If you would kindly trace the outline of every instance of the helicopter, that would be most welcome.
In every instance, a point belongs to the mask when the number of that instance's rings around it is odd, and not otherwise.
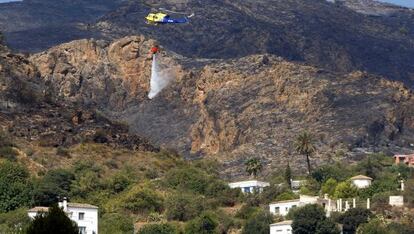
[[[189,19],[194,16],[194,13],[190,14],[179,12],[171,11],[164,8],[159,8],[159,11],[154,13],[150,13],[145,17],[147,24],[151,24],[155,25],[162,24],[178,24],[189,23]],[[184,15],[184,17],[178,18],[172,18],[168,13],[180,15]]]

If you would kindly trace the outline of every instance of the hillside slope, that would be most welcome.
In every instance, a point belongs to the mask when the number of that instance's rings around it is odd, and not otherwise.
[[[292,63],[271,55],[254,55],[234,60],[213,60],[189,59],[163,49],[162,59],[174,74],[177,81],[152,100],[146,98],[149,87],[150,61],[145,58],[152,41],[140,36],[122,38],[111,43],[93,40],[74,41],[33,56],[29,59],[37,68],[41,77],[52,85],[57,96],[62,100],[79,104],[96,106],[109,117],[128,123],[132,132],[146,137],[155,144],[178,150],[188,158],[213,157],[227,165],[226,175],[242,175],[244,159],[258,155],[267,165],[267,171],[282,167],[286,160],[292,160],[294,168],[303,168],[303,160],[291,149],[294,138],[302,131],[309,130],[316,136],[318,151],[312,163],[320,163],[334,157],[345,161],[358,159],[364,152],[379,151],[394,153],[409,151],[412,147],[414,134],[414,99],[411,91],[402,84],[362,72],[354,72],[344,75],[308,66]]]
[[[390,79],[404,81],[410,88],[414,83],[414,66],[412,62],[414,55],[414,12],[403,8],[368,0],[341,0],[334,3],[324,0],[255,1],[257,0],[231,1],[167,0],[159,1],[143,0],[123,1],[69,1],[32,1],[0,5],[0,30],[5,31],[8,41],[13,48],[25,51],[39,51],[69,40],[94,37],[99,38],[116,38],[139,34],[154,38],[167,48],[187,57],[228,58],[242,57],[247,55],[267,53],[283,57],[289,60],[305,62],[311,65],[341,72],[350,72],[354,70],[364,70],[371,73],[385,76]],[[162,7],[176,10],[196,13],[189,25],[169,25],[159,26],[147,25],[143,19],[151,10],[148,4],[156,8]]]

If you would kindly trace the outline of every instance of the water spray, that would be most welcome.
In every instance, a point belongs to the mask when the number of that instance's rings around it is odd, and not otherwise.
[[[151,71],[150,90],[148,97],[149,99],[153,99],[160,92],[169,85],[174,78],[174,77],[170,70],[166,67],[162,65],[160,61],[158,61],[157,57],[157,53],[152,54],[152,67]]]

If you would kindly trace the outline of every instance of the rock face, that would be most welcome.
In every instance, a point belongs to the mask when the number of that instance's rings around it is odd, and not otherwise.
[[[55,95],[62,101],[87,106],[93,104],[111,118],[128,123],[132,132],[148,138],[152,143],[177,150],[188,158],[207,157],[216,158],[227,166],[226,175],[241,176],[243,172],[243,161],[250,157],[260,157],[266,164],[266,173],[285,166],[287,159],[296,169],[305,169],[303,158],[291,149],[295,136],[307,129],[315,136],[318,152],[312,159],[313,164],[336,160],[356,160],[365,152],[382,151],[392,153],[409,151],[414,138],[414,99],[411,91],[401,83],[391,81],[360,71],[347,74],[335,73],[309,66],[292,63],[269,54],[248,56],[243,58],[227,60],[189,59],[165,50],[161,56],[164,63],[173,68],[176,81],[152,100],[146,98],[148,91],[150,61],[146,60],[149,47],[153,42],[140,36],[123,38],[110,43],[92,40],[74,41],[30,57],[30,61],[35,64],[42,78],[54,88]]]
[[[34,64],[25,56],[13,54],[4,46],[0,45],[0,123],[1,135],[4,131],[20,140],[34,143],[41,146],[56,147],[66,147],[83,142],[91,142],[102,143],[118,147],[142,151],[158,151],[159,147],[155,147],[142,137],[128,133],[128,127],[121,122],[107,120],[95,107],[76,106],[76,101],[69,96],[65,96],[67,89],[55,89],[57,81],[47,79],[47,76],[41,76],[44,63]],[[60,75],[63,64],[60,64],[54,69]],[[68,83],[79,81],[72,77],[68,77]],[[67,100],[63,100],[58,93],[63,95]],[[71,58],[75,60],[83,58]],[[70,88],[74,84],[68,84]]]
[[[10,4],[0,4],[0,30],[6,31],[6,37],[13,48],[25,51],[39,51],[69,40],[94,37],[112,39],[132,35],[141,34],[157,40],[166,48],[188,57],[197,58],[216,58],[220,59],[235,58],[256,54],[268,53],[293,61],[305,62],[313,66],[346,73],[356,70],[363,70],[373,74],[384,76],[389,79],[402,81],[410,87],[414,85],[414,14],[408,9],[389,5],[370,0],[338,0],[334,2],[325,0],[291,0],[287,1],[273,0],[266,1],[248,0],[231,1],[197,0],[166,0],[158,1],[148,0],[118,1],[106,0],[102,1],[92,0],[76,1],[33,0]],[[144,18],[151,10],[148,4],[156,9],[162,7],[179,11],[194,12],[195,16],[191,20],[191,24],[154,26],[145,24]]]
[[[96,106],[104,107],[109,110],[120,111],[134,103],[140,102],[146,99],[146,93],[149,88],[149,80],[151,65],[151,59],[148,58],[150,47],[154,42],[141,36],[122,38],[110,44],[103,41],[89,40],[84,40],[76,41],[59,46],[42,53],[34,55],[29,59],[36,65],[41,75],[46,82],[50,83],[57,97],[72,102],[78,102],[88,106]],[[181,68],[172,60],[165,56],[162,62],[172,67],[177,67],[176,72]]]

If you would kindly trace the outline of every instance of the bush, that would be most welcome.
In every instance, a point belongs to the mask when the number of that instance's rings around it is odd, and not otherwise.
[[[358,189],[349,182],[341,182],[336,186],[334,194],[335,199],[336,198],[353,198],[357,196],[358,194]]]
[[[29,180],[29,175],[26,169],[14,163],[8,161],[0,163],[0,212],[5,212],[13,210],[20,207],[27,206],[31,203],[31,190],[32,185]]]
[[[49,206],[57,202],[58,202],[58,197],[68,197],[70,193],[71,185],[75,178],[74,174],[67,170],[63,169],[59,169],[53,170],[47,172],[45,176],[36,184],[33,192],[34,202],[37,205],[45,206]]]
[[[253,206],[249,204],[244,204],[238,212],[237,212],[235,217],[243,219],[249,219],[247,218],[251,217],[260,210],[258,206]]]
[[[213,214],[209,213],[206,213],[187,223],[185,227],[185,234],[213,234],[218,233],[217,226],[218,228],[218,223],[216,218]]]
[[[138,234],[176,234],[180,233],[176,230],[174,226],[173,226],[169,224],[166,223],[162,224],[149,224],[142,227],[138,232]]]
[[[272,216],[269,212],[261,211],[256,214],[252,216],[246,221],[246,225],[244,227],[242,231],[243,234],[268,234],[270,231],[270,225],[273,221]]]
[[[300,194],[305,195],[310,195],[312,196],[317,195],[320,189],[320,185],[316,180],[312,178],[308,178],[303,186],[301,186],[300,193]]]
[[[357,230],[357,233],[360,234],[396,234],[398,233],[393,233],[388,230],[386,226],[383,222],[378,219],[372,219],[367,223],[361,224]]]
[[[134,225],[132,219],[128,217],[121,214],[115,213],[106,213],[100,218],[99,223],[99,233],[104,234],[133,234],[134,232]]]
[[[11,161],[16,161],[16,156],[18,156],[18,151],[12,147],[10,146],[5,146],[0,148],[0,156]]]
[[[339,216],[337,222],[343,224],[343,233],[346,234],[352,234],[356,233],[358,226],[364,223],[367,223],[369,219],[373,217],[373,215],[371,211],[367,209],[359,208],[353,208],[346,211],[346,212]]]
[[[325,180],[324,184],[323,184],[321,189],[323,194],[327,194],[331,197],[335,196],[334,195],[335,189],[338,183],[336,183],[338,182],[334,179],[331,178],[326,181]]]
[[[160,222],[164,220],[164,216],[158,213],[154,212],[151,213],[150,212],[147,218],[147,222]]]
[[[37,215],[33,221],[29,226],[27,230],[27,234],[40,234],[48,233],[71,234],[78,234],[79,232],[77,224],[69,219],[66,215],[65,212],[56,205],[55,205],[48,209],[50,211],[43,215]]]
[[[221,181],[217,180],[213,180],[207,187],[205,192],[207,196],[216,198],[216,199],[220,205],[225,206],[234,206],[234,205],[237,201],[237,199],[241,196],[241,192],[240,189],[231,189],[228,185]]]
[[[307,205],[294,210],[296,211],[293,214],[292,233],[297,234],[339,234],[340,232],[338,228],[332,221],[325,216],[325,212],[323,208],[318,205],[313,204],[311,205]]]
[[[123,172],[118,172],[111,177],[109,183],[109,187],[113,193],[119,193],[125,190],[128,186],[132,184],[133,182],[131,178],[132,177],[129,173]]]
[[[56,150],[56,154],[60,156],[67,157],[71,156],[70,155],[70,154],[69,150],[63,147],[59,146]]]
[[[185,194],[177,194],[169,197],[166,203],[166,215],[168,220],[187,221],[192,219],[198,216],[204,209],[204,203],[202,198],[193,195]]]
[[[290,194],[290,190],[289,190],[287,186],[280,186],[276,184],[272,184],[269,186],[264,188],[263,192],[261,193],[260,194],[260,202],[263,204],[268,204],[271,202],[275,201],[278,197],[280,195],[283,193],[288,192],[286,193]],[[289,195],[285,195],[288,196],[290,197],[290,195]]]
[[[290,200],[299,198],[299,196],[291,191],[288,191],[283,193],[278,196],[277,195],[276,201]]]
[[[136,214],[142,214],[152,212],[161,212],[163,209],[163,198],[154,191],[147,188],[135,188],[128,192],[127,198],[123,200],[123,208],[124,208]]]
[[[350,176],[350,173],[348,169],[342,165],[337,163],[338,164],[330,165],[324,165],[316,169],[312,172],[312,177],[321,184],[325,182],[329,179],[334,179],[337,181],[344,181],[346,178]]]
[[[0,233],[8,233],[19,234],[23,234],[22,230],[26,230],[31,221],[27,214],[27,209],[23,208],[21,208],[16,210],[5,213],[1,213],[0,216]]]
[[[208,187],[210,180],[209,176],[203,172],[192,167],[187,167],[183,168],[173,169],[167,172],[165,182],[171,187],[175,189],[183,190],[187,190],[201,194],[205,194],[206,188]]]

